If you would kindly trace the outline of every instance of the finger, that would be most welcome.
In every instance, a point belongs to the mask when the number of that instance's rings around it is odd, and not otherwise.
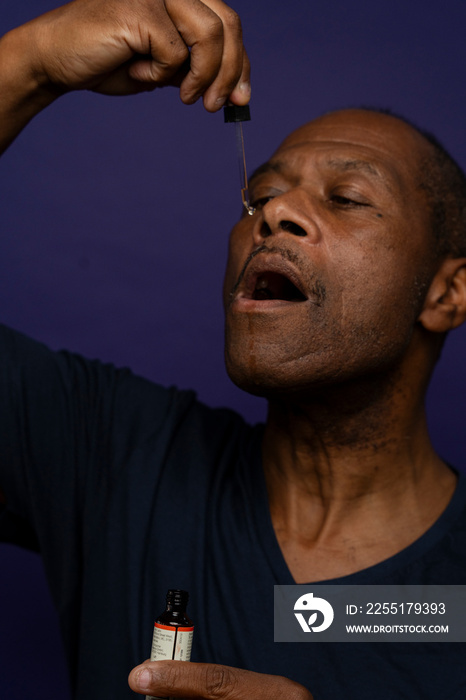
[[[187,4],[174,0],[167,0],[166,5],[179,33],[186,44],[191,47],[190,62],[190,70],[180,87],[180,96],[183,102],[190,104],[196,101],[207,89],[213,82],[217,76],[221,67],[223,52],[223,23],[217,14],[199,0],[192,0]]]
[[[150,24],[141,22],[137,24],[138,37],[133,40],[132,44],[138,48],[140,54],[145,54],[144,58],[134,61],[130,67],[129,72],[131,78],[144,82],[165,85],[170,83],[171,79],[180,69],[189,57],[189,50],[165,9],[157,9]]]
[[[250,68],[250,63],[245,50],[243,53],[243,69],[239,81],[229,96],[229,100],[233,103],[239,105],[244,105],[248,103],[251,97]]]
[[[146,662],[132,671],[129,677],[129,684],[134,691],[142,694],[210,700],[266,700],[313,700],[311,694],[303,686],[283,677],[257,673],[222,665],[176,661],[160,661],[158,662]]]
[[[91,89],[102,94],[114,96],[118,96],[129,95],[152,91],[156,89],[157,85],[150,81],[146,82],[135,80],[129,74],[130,66],[124,66],[119,69],[111,73],[108,77],[104,77],[98,81],[94,81]]]
[[[241,22],[238,15],[220,0],[203,0],[222,19],[224,37],[221,67],[215,80],[204,95],[204,106],[210,111],[215,111],[221,108],[227,101],[238,84],[243,85],[239,91],[240,104],[246,104],[250,96],[249,78],[250,68],[248,58],[243,46],[243,42]]]

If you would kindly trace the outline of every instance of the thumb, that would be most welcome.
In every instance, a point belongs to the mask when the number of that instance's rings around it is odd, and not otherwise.
[[[307,689],[291,680],[284,677],[257,673],[224,665],[165,660],[156,662],[146,662],[132,671],[129,677],[129,685],[136,692],[149,695],[189,698],[208,700],[278,700],[314,700]]]

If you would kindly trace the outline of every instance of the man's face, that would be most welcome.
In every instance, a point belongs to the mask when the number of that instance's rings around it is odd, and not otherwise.
[[[426,288],[433,272],[428,213],[420,182],[420,159],[428,148],[421,136],[405,124],[389,116],[358,110],[350,110],[325,116],[293,132],[251,180],[249,195],[256,214],[244,216],[232,230],[224,291],[226,315],[226,361],[229,374],[237,384],[254,393],[269,395],[279,392],[305,392],[317,387],[385,371],[401,360],[410,342]]]

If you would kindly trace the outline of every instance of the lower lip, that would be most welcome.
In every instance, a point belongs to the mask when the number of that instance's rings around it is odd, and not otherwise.
[[[235,299],[231,305],[231,310],[235,312],[265,312],[283,309],[284,310],[289,310],[291,306],[299,306],[305,304],[305,301],[290,301],[278,299],[258,300],[240,297]]]

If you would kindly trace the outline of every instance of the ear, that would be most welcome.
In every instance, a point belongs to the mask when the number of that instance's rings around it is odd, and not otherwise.
[[[428,290],[422,311],[418,319],[425,329],[433,332],[444,333],[461,325],[466,319],[466,258],[449,258],[442,262]]]

